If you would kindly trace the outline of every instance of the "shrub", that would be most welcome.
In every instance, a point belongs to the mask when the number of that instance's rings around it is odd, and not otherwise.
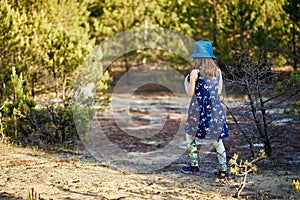
[[[252,160],[250,161],[247,160],[243,161],[244,160],[239,160],[239,156],[236,154],[233,156],[229,162],[230,166],[230,173],[234,175],[235,176],[241,177],[241,178],[237,184],[236,182],[233,184],[237,185],[237,190],[235,194],[234,193],[234,197],[239,198],[242,191],[247,184],[249,184],[249,182],[247,182],[247,177],[250,172],[257,172],[258,170],[257,166],[254,163],[266,157],[265,151],[261,150],[258,156]]]

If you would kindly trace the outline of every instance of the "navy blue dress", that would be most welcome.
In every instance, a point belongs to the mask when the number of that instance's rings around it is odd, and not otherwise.
[[[217,77],[213,78],[209,78],[201,77],[199,69],[198,72],[198,78],[196,82],[194,94],[191,99],[188,111],[188,117],[186,121],[185,128],[186,133],[200,139],[215,139],[224,138],[228,137],[228,128],[225,115],[218,92],[218,85],[220,78],[220,70]]]

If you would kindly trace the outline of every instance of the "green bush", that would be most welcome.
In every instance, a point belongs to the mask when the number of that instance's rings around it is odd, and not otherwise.
[[[18,137],[22,137],[21,133],[22,133],[20,126],[21,125],[21,121],[30,111],[36,105],[33,99],[28,96],[24,91],[24,82],[22,73],[18,76],[14,67],[12,69],[11,80],[10,84],[4,86],[8,92],[4,97],[3,101],[3,105],[0,110],[1,114],[1,126],[2,136],[14,139]]]
[[[81,133],[86,131],[90,129],[89,120],[93,118],[95,112],[91,109],[86,109],[72,108],[72,103],[65,103],[63,104],[52,104],[46,105],[42,108],[38,109],[33,109],[30,113],[26,118],[28,122],[31,126],[31,132],[35,132],[38,137],[38,142],[50,144],[62,142],[65,142],[69,140],[78,139],[78,135],[77,132]],[[80,118],[76,120],[76,127],[74,121],[73,112],[77,112],[76,116],[80,116]]]
[[[290,114],[292,114],[298,117],[299,119],[300,115],[300,101],[295,101],[297,102],[294,102],[289,110],[285,111],[285,113]]]

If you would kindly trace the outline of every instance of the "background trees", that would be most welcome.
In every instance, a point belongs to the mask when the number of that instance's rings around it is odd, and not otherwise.
[[[223,60],[228,61],[232,58],[231,53],[244,50],[259,51],[264,50],[266,58],[273,58],[275,64],[290,64],[296,69],[298,65],[299,43],[299,18],[298,13],[299,5],[298,1],[287,0],[276,1],[233,0],[224,2],[216,0],[188,2],[182,1],[157,0],[153,1],[145,0],[141,2],[131,1],[105,1],[87,0],[53,1],[46,0],[40,1],[21,0],[21,1],[6,0],[1,2],[1,78],[1,85],[9,81],[11,67],[15,66],[18,74],[25,71],[24,76],[26,88],[30,95],[35,96],[36,94],[54,92],[57,98],[66,98],[66,91],[71,87],[71,83],[76,71],[76,67],[80,65],[90,49],[96,44],[117,33],[135,28],[144,28],[161,27],[171,29],[187,35],[195,39],[207,39],[214,42],[216,54]],[[54,82],[48,81],[50,77]]]
[[[21,127],[20,119],[15,116],[29,117],[33,110],[27,109],[28,116],[23,112],[24,105],[21,109],[19,105],[23,100],[23,96],[34,99],[39,103],[44,99],[56,98],[56,102],[63,102],[70,98],[74,79],[76,75],[76,70],[83,61],[89,50],[93,48],[94,40],[90,38],[89,31],[87,4],[83,1],[10,1],[1,1],[0,6],[1,11],[0,16],[1,22],[1,51],[0,64],[1,76],[0,81],[2,86],[0,90],[1,96],[1,108],[3,129],[6,136],[18,137],[20,133],[29,131],[35,124],[30,124],[31,120],[26,124]],[[11,78],[11,73],[15,77],[21,76],[22,81],[18,86],[22,91],[22,98],[16,98],[16,78]],[[15,134],[11,134],[11,124],[13,124]],[[51,119],[51,113],[47,116]]]
[[[299,32],[300,24],[299,22],[300,18],[299,9],[300,5],[299,1],[293,0],[286,0],[283,6],[284,11],[287,13],[289,21],[288,20],[286,32],[287,30],[287,35],[291,35],[290,36],[287,40],[287,46],[290,47],[288,51],[288,54],[290,58],[287,60],[292,60],[292,66],[293,64],[295,71],[298,67],[299,61],[299,56],[300,52],[299,47]]]

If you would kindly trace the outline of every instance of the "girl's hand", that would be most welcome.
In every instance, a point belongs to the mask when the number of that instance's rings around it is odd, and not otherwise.
[[[189,73],[185,78],[184,83],[185,91],[188,95],[189,86],[190,88],[189,79]]]
[[[187,77],[188,82],[190,82],[190,74],[188,74]]]
[[[194,70],[192,70],[190,74],[187,76],[186,77],[184,82],[185,88],[185,90],[188,96],[193,96],[195,88],[196,81],[198,77],[198,72],[195,68]]]

